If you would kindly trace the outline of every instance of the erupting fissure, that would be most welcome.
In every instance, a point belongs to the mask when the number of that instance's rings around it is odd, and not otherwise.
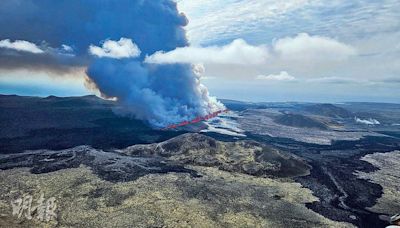
[[[198,64],[176,63],[151,63],[146,61],[146,57],[158,52],[169,52],[178,48],[188,47],[189,43],[186,37],[185,27],[188,23],[186,16],[178,10],[176,0],[85,0],[85,7],[82,7],[82,0],[54,1],[48,0],[30,1],[23,14],[0,14],[0,25],[7,25],[12,24],[22,28],[29,21],[29,29],[22,29],[17,33],[9,26],[0,26],[2,31],[0,39],[18,40],[22,37],[29,41],[44,41],[42,46],[46,52],[29,56],[19,61],[37,64],[39,58],[38,69],[42,69],[42,62],[48,62],[45,67],[58,72],[72,72],[86,70],[86,84],[87,88],[107,99],[114,98],[120,108],[114,110],[116,114],[142,120],[155,128],[159,128],[219,110],[223,110],[224,106],[214,97],[210,95],[206,87],[201,82],[201,73],[205,70]],[[19,9],[21,0],[1,0],[1,5],[13,6],[14,9]],[[7,55],[7,64],[10,57],[12,62],[20,55]],[[47,28],[42,30],[44,20]]]
[[[163,130],[174,129],[178,127],[179,127],[191,124],[198,123],[198,122],[206,120],[217,117],[220,114],[225,112],[225,113],[229,111],[230,110],[226,109],[224,110],[220,110],[209,114],[204,116],[200,116],[195,118],[191,120],[185,121],[175,124],[168,125],[167,127],[163,128]]]

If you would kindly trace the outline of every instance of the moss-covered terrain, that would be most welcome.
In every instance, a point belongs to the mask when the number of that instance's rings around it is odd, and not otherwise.
[[[76,168],[69,168],[47,173],[33,174],[26,168],[19,168],[11,169],[0,172],[0,223],[2,227],[350,227],[350,224],[336,222],[329,220],[305,207],[305,203],[317,200],[308,189],[304,188],[299,184],[287,179],[275,179],[256,177],[244,174],[234,174],[214,168],[206,167],[190,167],[203,175],[197,178],[185,173],[151,174],[143,176],[133,181],[115,183],[101,179],[87,166],[81,166]],[[55,197],[57,205],[57,218],[49,222],[41,222],[36,219],[28,220],[24,217],[18,218],[12,215],[11,201],[25,194],[31,194],[35,199],[42,193],[47,197]]]

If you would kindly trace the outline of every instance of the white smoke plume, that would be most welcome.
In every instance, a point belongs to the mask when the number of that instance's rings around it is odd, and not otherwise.
[[[46,47],[63,47],[63,54],[48,52],[40,55],[29,53],[23,54],[28,50],[38,52],[31,44],[27,50],[27,43],[20,43],[3,42],[8,47],[20,48],[22,44],[25,52],[17,55],[0,49],[0,68],[19,68],[29,65],[30,69],[65,71],[71,68],[82,67],[87,67],[88,82],[99,90],[104,97],[115,98],[122,105],[129,115],[143,120],[154,126],[161,127],[174,123],[192,119],[222,109],[223,105],[214,98],[210,96],[206,88],[199,81],[199,75],[202,69],[184,63],[170,64],[154,64],[145,62],[145,57],[150,56],[157,52],[167,52],[188,46],[184,27],[188,22],[185,16],[179,13],[175,2],[171,0],[88,0],[84,1],[78,0],[61,1],[43,0],[1,0],[0,5],[0,40],[22,40],[33,43],[39,43]],[[23,10],[19,10],[23,4]],[[45,29],[42,28],[45,21]]]

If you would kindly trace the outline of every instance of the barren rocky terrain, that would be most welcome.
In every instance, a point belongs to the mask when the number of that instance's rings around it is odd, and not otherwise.
[[[383,195],[378,199],[376,204],[369,209],[373,211],[379,213],[386,213],[392,215],[397,214],[400,210],[400,151],[395,151],[387,153],[376,153],[367,155],[362,158],[362,160],[370,163],[378,169],[377,171],[367,173],[365,172],[356,172],[357,176],[360,178],[368,180],[372,182],[380,185],[383,189]]]
[[[206,122],[168,131],[153,129],[141,121],[117,114],[120,110],[113,102],[101,100],[93,96],[64,98],[54,97],[40,98],[34,97],[0,96],[0,123],[2,127],[0,133],[0,227],[97,227],[102,226],[137,227],[384,227],[389,223],[381,219],[395,213],[399,208],[398,197],[398,166],[400,146],[398,120],[400,106],[393,104],[344,104],[340,105],[287,103],[247,103],[232,101],[224,101],[231,112]],[[46,222],[40,212],[47,211],[49,206],[42,203],[54,199],[57,206],[55,217]],[[377,120],[379,124],[365,124],[371,119]],[[15,203],[20,203],[20,210],[16,210]],[[33,207],[37,202],[41,202],[41,207]]]
[[[331,221],[305,207],[305,203],[312,202],[318,200],[311,191],[292,181],[255,177],[243,174],[233,174],[214,168],[190,167],[202,176],[197,178],[184,173],[152,174],[141,177],[134,181],[113,183],[99,178],[88,166],[80,166],[76,168],[70,168],[42,174],[32,174],[25,168],[10,169],[0,172],[0,196],[0,223],[4,227],[30,227],[34,226],[59,227],[131,227],[133,223],[135,227],[310,227],[351,227],[350,224]],[[55,197],[57,201],[57,219],[47,223],[41,222],[35,219],[29,220],[9,215],[13,212],[9,202],[19,197],[25,193],[31,193],[35,199],[41,192],[47,197]]]

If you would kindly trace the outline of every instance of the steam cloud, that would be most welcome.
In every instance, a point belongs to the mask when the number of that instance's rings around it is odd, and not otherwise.
[[[215,98],[210,97],[206,88],[200,83],[198,74],[193,71],[193,66],[186,64],[152,64],[144,61],[145,57],[159,51],[168,52],[177,48],[188,46],[183,26],[187,25],[187,19],[183,14],[179,14],[176,7],[176,3],[170,0],[88,0],[83,2],[79,0],[62,1],[44,0],[1,0],[0,5],[0,40],[8,40],[8,44],[13,44],[16,40],[29,42],[36,47],[44,52],[39,55],[34,53],[25,53],[15,49],[0,49],[0,69],[17,69],[22,68],[64,71],[78,67],[87,66],[87,74],[91,83],[95,84],[102,94],[107,97],[116,97],[129,113],[137,118],[148,121],[151,125],[161,127],[169,124],[191,119],[223,108],[221,103],[217,102]],[[194,67],[197,73],[199,67]]]

